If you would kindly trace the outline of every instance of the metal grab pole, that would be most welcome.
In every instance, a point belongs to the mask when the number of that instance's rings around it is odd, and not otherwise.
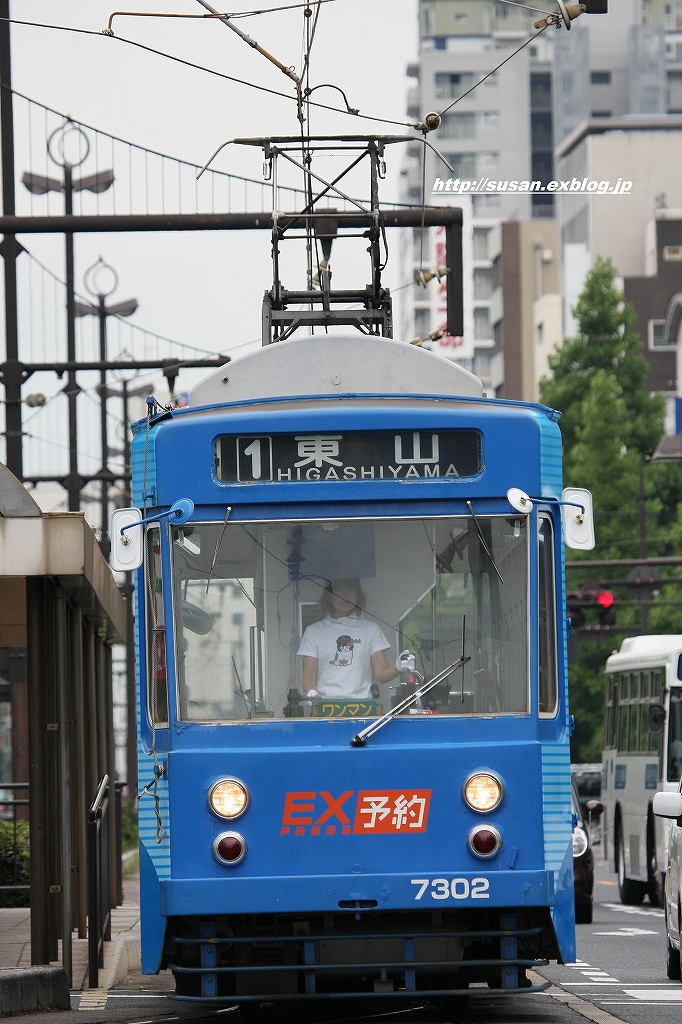
[[[69,987],[72,986],[72,861],[71,826],[70,758],[69,683],[67,644],[68,640],[66,594],[64,587],[57,587],[56,592],[56,658],[58,721],[60,796],[59,806],[61,861],[61,920],[62,942],[62,964],[67,976]]]

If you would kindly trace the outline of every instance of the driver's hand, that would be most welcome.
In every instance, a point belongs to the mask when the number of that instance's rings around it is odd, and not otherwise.
[[[400,673],[414,672],[416,669],[416,664],[415,655],[408,650],[404,650],[398,657],[395,663],[396,670]]]

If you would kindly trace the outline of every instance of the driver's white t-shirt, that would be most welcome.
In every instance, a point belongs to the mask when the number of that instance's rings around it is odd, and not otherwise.
[[[328,617],[307,627],[303,635],[297,654],[316,658],[318,663],[316,688],[320,696],[327,698],[367,698],[371,696],[372,671],[371,656],[379,651],[389,649],[390,645],[379,626],[372,621],[353,614],[336,619]]]

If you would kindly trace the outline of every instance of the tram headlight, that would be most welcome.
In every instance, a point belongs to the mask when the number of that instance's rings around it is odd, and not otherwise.
[[[243,814],[249,805],[249,795],[246,786],[238,780],[233,778],[225,778],[215,782],[211,787],[208,794],[208,801],[210,809],[219,817],[232,820],[237,818]]]
[[[465,801],[470,808],[481,813],[487,813],[495,809],[501,802],[504,791],[501,780],[490,772],[476,772],[468,777],[464,784],[463,795]]]
[[[576,826],[573,831],[572,836],[572,849],[573,857],[576,858],[582,856],[586,851],[588,847],[588,839],[584,830],[580,827]]]

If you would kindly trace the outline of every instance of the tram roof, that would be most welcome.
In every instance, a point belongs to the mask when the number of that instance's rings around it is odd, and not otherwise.
[[[192,389],[190,403],[191,407],[220,405],[266,397],[314,396],[334,394],[440,395],[451,397],[485,397],[481,380],[458,364],[438,354],[397,340],[354,333],[341,335],[296,336],[239,357],[209,375]]]

